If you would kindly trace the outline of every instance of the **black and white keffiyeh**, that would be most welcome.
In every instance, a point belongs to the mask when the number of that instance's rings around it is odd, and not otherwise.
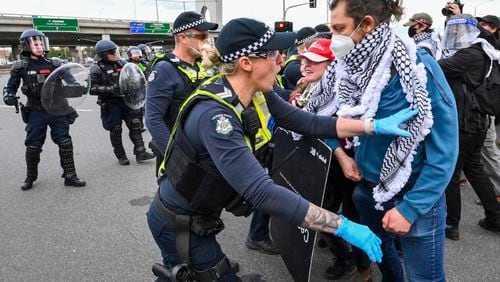
[[[422,32],[417,34],[413,37],[413,38],[417,46],[420,47],[424,48],[428,50],[432,53],[431,55],[437,60],[441,59],[442,54],[441,47],[441,41],[439,38],[438,34],[434,32]]]
[[[387,149],[383,162],[378,184],[373,190],[373,197],[376,202],[376,209],[383,210],[382,203],[388,201],[404,187],[408,180],[411,173],[411,164],[417,147],[429,132],[433,124],[433,118],[431,110],[431,102],[426,87],[427,79],[424,64],[416,64],[416,48],[412,41],[405,45],[401,39],[395,35],[386,23],[381,23],[346,55],[343,60],[336,60],[332,62],[323,76],[319,86],[315,90],[305,110],[319,114],[331,116],[335,114],[340,117],[359,119],[373,118],[377,111],[381,93],[388,83],[391,77],[391,65],[393,65],[399,75],[402,89],[411,108],[418,108],[418,114],[404,124],[404,128],[412,135],[407,138],[397,136]]]

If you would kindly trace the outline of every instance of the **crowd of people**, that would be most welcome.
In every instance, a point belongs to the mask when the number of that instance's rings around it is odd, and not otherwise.
[[[458,241],[461,210],[460,185],[465,178],[477,194],[486,216],[477,223],[486,230],[500,234],[500,153],[496,144],[495,115],[499,113],[494,96],[500,92],[500,19],[496,16],[475,17],[462,13],[463,6],[457,1],[448,3],[443,13],[447,18],[442,36],[435,31],[432,17],[424,12],[415,14],[404,24],[412,41],[402,40],[389,26],[390,22],[402,18],[403,9],[399,0],[337,0],[330,3],[331,24],[302,28],[296,32],[276,32],[261,22],[247,18],[232,19],[222,28],[214,45],[210,44],[209,31],[220,28],[195,12],[182,12],[173,23],[174,49],[164,54],[154,54],[146,44],[127,48],[128,62],[136,64],[146,78],[145,108],[131,109],[123,100],[119,82],[120,72],[127,62],[117,55],[118,46],[110,40],[101,40],[95,45],[96,61],[90,68],[90,94],[98,96],[103,128],[109,132],[113,151],[120,165],[130,164],[122,143],[122,120],[127,125],[137,163],[156,158],[155,175],[158,179],[159,189],[147,213],[147,223],[164,259],[158,280],[167,279],[165,273],[184,281],[238,281],[238,263],[227,258],[215,237],[225,228],[220,214],[224,209],[238,217],[253,214],[245,246],[269,255],[280,254],[269,232],[269,218],[273,216],[291,224],[322,232],[317,246],[329,249],[336,260],[322,274],[326,279],[337,280],[357,270],[365,281],[372,281],[371,263],[377,263],[385,281],[445,281],[444,258],[445,238]],[[25,139],[27,174],[21,189],[30,190],[38,176],[38,165],[48,125],[53,140],[59,147],[65,185],[80,187],[87,184],[76,175],[69,127],[78,116],[75,111],[62,116],[47,112],[41,104],[41,89],[46,77],[62,64],[58,60],[45,58],[49,39],[40,31],[28,30],[20,36],[24,60],[15,62],[3,96],[6,105],[18,105],[17,89],[21,86],[29,101],[24,109],[27,135]],[[292,130],[295,140],[305,136],[320,137],[333,151],[323,206],[319,207],[288,189],[274,183],[270,175],[275,144],[273,137],[278,127]],[[142,135],[145,126],[153,138],[149,145],[153,153],[147,151]]]

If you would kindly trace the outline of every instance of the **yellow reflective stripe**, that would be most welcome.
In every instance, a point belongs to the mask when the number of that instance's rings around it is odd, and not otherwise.
[[[284,86],[283,82],[283,78],[282,76],[278,74],[277,76],[276,74],[276,79],[279,86],[283,88]]]
[[[186,69],[179,65],[179,66],[176,67],[182,72],[194,83],[199,80],[203,80],[207,78],[212,76],[212,74],[206,72],[206,70],[202,67],[201,62],[196,62],[197,65],[199,69],[199,71],[193,70],[195,69]]]
[[[268,123],[271,116],[264,96],[262,92],[259,92],[253,95],[252,102],[253,102],[259,118],[261,126],[258,131],[255,138],[255,149],[258,150],[270,141],[272,137],[272,134],[267,126]]]
[[[297,60],[297,55],[292,55],[292,57],[291,55],[285,63],[285,66],[289,63],[295,60]]]

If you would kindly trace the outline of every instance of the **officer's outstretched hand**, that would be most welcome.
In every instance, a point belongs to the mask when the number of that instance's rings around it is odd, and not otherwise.
[[[363,250],[367,254],[371,261],[375,262],[380,263],[382,258],[381,241],[367,226],[361,225],[348,220],[348,219],[341,215],[339,216],[342,218],[342,222],[339,227],[333,234],[342,238],[346,241],[355,246]]]
[[[399,125],[418,114],[418,109],[411,110],[410,108],[406,108],[390,116],[378,120],[374,120],[374,133],[378,135],[397,135],[405,137],[410,137],[411,135],[409,132],[399,128]]]

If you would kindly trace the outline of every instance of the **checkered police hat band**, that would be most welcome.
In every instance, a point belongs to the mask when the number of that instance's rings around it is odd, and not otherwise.
[[[274,30],[268,29],[266,33],[257,41],[238,51],[228,54],[221,56],[221,61],[225,63],[231,62],[243,56],[246,56],[258,50],[266,44],[271,38],[274,34]]]
[[[301,40],[296,42],[296,45],[300,45],[310,40],[312,40],[316,38],[319,34],[317,33],[314,34]]]
[[[207,22],[208,21],[204,18],[203,18],[199,20],[179,27],[175,29],[172,29],[172,34],[176,34],[189,29],[193,28],[202,24],[203,23]]]

